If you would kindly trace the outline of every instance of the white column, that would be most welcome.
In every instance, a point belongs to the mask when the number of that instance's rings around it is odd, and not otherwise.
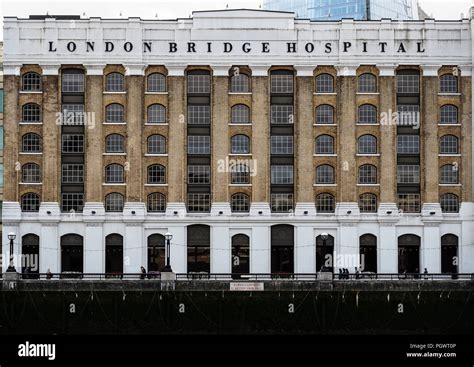
[[[186,230],[186,226],[182,225],[178,225],[167,228],[168,230],[173,236],[170,247],[170,261],[171,267],[174,273],[187,273],[187,255]]]
[[[40,243],[39,251],[40,263],[40,267],[39,269],[40,273],[45,273],[49,270],[53,273],[61,273],[61,255],[60,240],[58,230],[58,223],[45,223],[41,226]]]
[[[425,267],[429,273],[441,273],[441,244],[439,223],[434,222],[430,223],[424,223],[423,234],[421,249],[420,248],[421,254],[420,258],[421,262],[420,267],[420,272],[424,272]]]
[[[231,247],[229,235],[229,228],[227,224],[222,225],[213,225],[211,228],[212,232],[211,239],[211,273],[232,273],[230,260],[231,258]]]
[[[395,223],[380,223],[380,237],[378,242],[377,255],[378,269],[378,273],[398,273],[398,242],[397,240]]]
[[[256,225],[252,230],[252,236],[250,252],[250,271],[253,273],[265,273],[267,274],[271,272],[271,265],[270,267],[271,255],[270,232],[270,227],[266,225]]]
[[[84,273],[105,273],[105,249],[103,233],[103,223],[87,223],[85,228],[84,251]]]
[[[360,255],[358,234],[357,225],[355,222],[344,222],[340,224],[339,233],[339,240],[336,244],[333,262],[334,272],[338,273],[339,268],[347,268],[351,273],[355,273],[355,267],[360,267]]]
[[[458,271],[461,273],[474,273],[474,221],[472,220],[474,211],[474,203],[465,203],[467,202],[461,204],[460,215],[463,219],[461,223],[461,234],[458,247],[459,265]]]
[[[126,223],[125,232],[124,257],[124,273],[140,273],[140,267],[144,266],[147,271],[146,251],[146,247],[143,243],[143,228],[141,223]]]
[[[296,234],[295,243],[295,263],[294,272],[302,274],[303,273],[316,273],[316,257],[315,238],[313,234],[313,224],[300,224],[295,227]]]

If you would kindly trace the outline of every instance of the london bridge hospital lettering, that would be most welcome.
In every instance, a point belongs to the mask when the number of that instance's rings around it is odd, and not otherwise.
[[[271,54],[275,44],[278,44],[278,51],[285,50],[287,54],[333,54],[338,47],[342,53],[349,53],[356,50],[363,54],[378,52],[382,54],[387,53],[389,46],[388,42],[382,41],[368,42],[370,41],[363,41],[355,43],[348,41],[341,42],[340,44],[335,42],[308,42],[304,43],[292,42],[284,42],[283,49],[281,42],[185,42],[181,43],[173,42],[161,42],[157,47],[153,41],[145,41],[137,45],[131,42],[120,42],[107,41],[99,43],[94,41],[87,41],[81,42],[69,41],[63,44],[63,49],[54,41],[48,41],[48,52],[53,53],[60,51],[74,53],[80,51],[88,53],[100,52],[113,53],[122,50],[127,53],[134,51],[136,47],[141,47],[141,53],[152,53],[166,54],[185,53],[189,54],[198,53],[205,53],[210,54],[215,53],[230,54],[234,53],[255,54]],[[412,52],[417,53],[425,53],[425,48],[422,41],[412,42],[396,42],[394,45],[396,54],[404,54]]]

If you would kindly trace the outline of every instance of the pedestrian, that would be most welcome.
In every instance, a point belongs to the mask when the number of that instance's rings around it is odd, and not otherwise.
[[[355,278],[358,279],[359,279],[359,271],[357,267],[355,267]]]
[[[343,279],[343,273],[341,268],[339,268],[339,279]]]
[[[142,265],[141,268],[141,272],[140,279],[145,279],[146,275],[146,270]]]
[[[424,268],[424,279],[428,279],[428,272],[427,268]]]
[[[46,274],[46,279],[52,279],[52,274],[49,267]]]

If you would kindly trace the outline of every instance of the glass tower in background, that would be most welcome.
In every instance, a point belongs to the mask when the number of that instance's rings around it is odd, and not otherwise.
[[[353,18],[357,20],[372,20],[384,18],[411,20],[415,20],[419,19],[419,11],[418,0],[264,0],[263,9],[268,10],[288,11],[295,12],[297,18],[305,18],[313,20],[339,20],[343,18]]]

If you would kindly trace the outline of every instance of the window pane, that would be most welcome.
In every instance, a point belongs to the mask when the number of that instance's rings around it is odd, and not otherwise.
[[[271,168],[271,184],[293,184],[293,166],[291,165],[272,165]]]
[[[327,74],[321,74],[316,77],[316,92],[319,93],[333,93],[334,91],[334,79],[331,75]]]
[[[153,73],[148,76],[147,83],[147,91],[150,92],[165,92],[166,90],[166,77],[162,74],[157,73]]]
[[[294,116],[293,115],[293,105],[271,105],[271,123],[274,124],[289,124],[293,123]]]
[[[188,136],[188,154],[210,154],[210,136]]]
[[[120,92],[124,91],[124,77],[122,74],[118,73],[111,73],[106,76],[106,91],[113,92]]]
[[[285,74],[272,74],[271,77],[271,93],[279,93],[288,94],[293,93],[293,75]]]
[[[416,184],[420,183],[420,166],[418,165],[398,165],[397,168],[397,182],[403,184]]]
[[[287,213],[294,210],[293,209],[294,205],[293,200],[293,194],[271,194],[271,211],[274,212]]]
[[[210,76],[208,75],[188,75],[187,80],[188,84],[188,88],[187,89],[189,94],[209,94],[210,92]]]
[[[276,155],[292,155],[293,153],[293,136],[284,136],[275,135],[271,136],[271,154]]]
[[[80,73],[82,74],[63,74],[62,77],[62,91],[65,92],[70,92],[83,93],[84,91],[84,74]]]
[[[188,107],[188,124],[198,124],[209,125],[211,121],[211,113],[210,106],[208,105],[191,105],[189,106]]]
[[[419,76],[417,75],[397,75],[397,93],[406,94],[415,94],[419,93]]]
[[[400,154],[419,154],[419,147],[420,149],[419,140],[419,136],[417,135],[398,135],[397,138],[397,153]]]
[[[318,154],[334,154],[334,140],[331,136],[327,135],[322,135],[316,138],[316,142],[315,153]]]
[[[209,184],[210,182],[210,166],[208,165],[189,165],[188,168],[188,183],[191,184]]]
[[[240,73],[240,74],[232,76],[231,79],[231,92],[236,93],[246,93],[250,92],[250,87],[249,78],[247,75]]]

